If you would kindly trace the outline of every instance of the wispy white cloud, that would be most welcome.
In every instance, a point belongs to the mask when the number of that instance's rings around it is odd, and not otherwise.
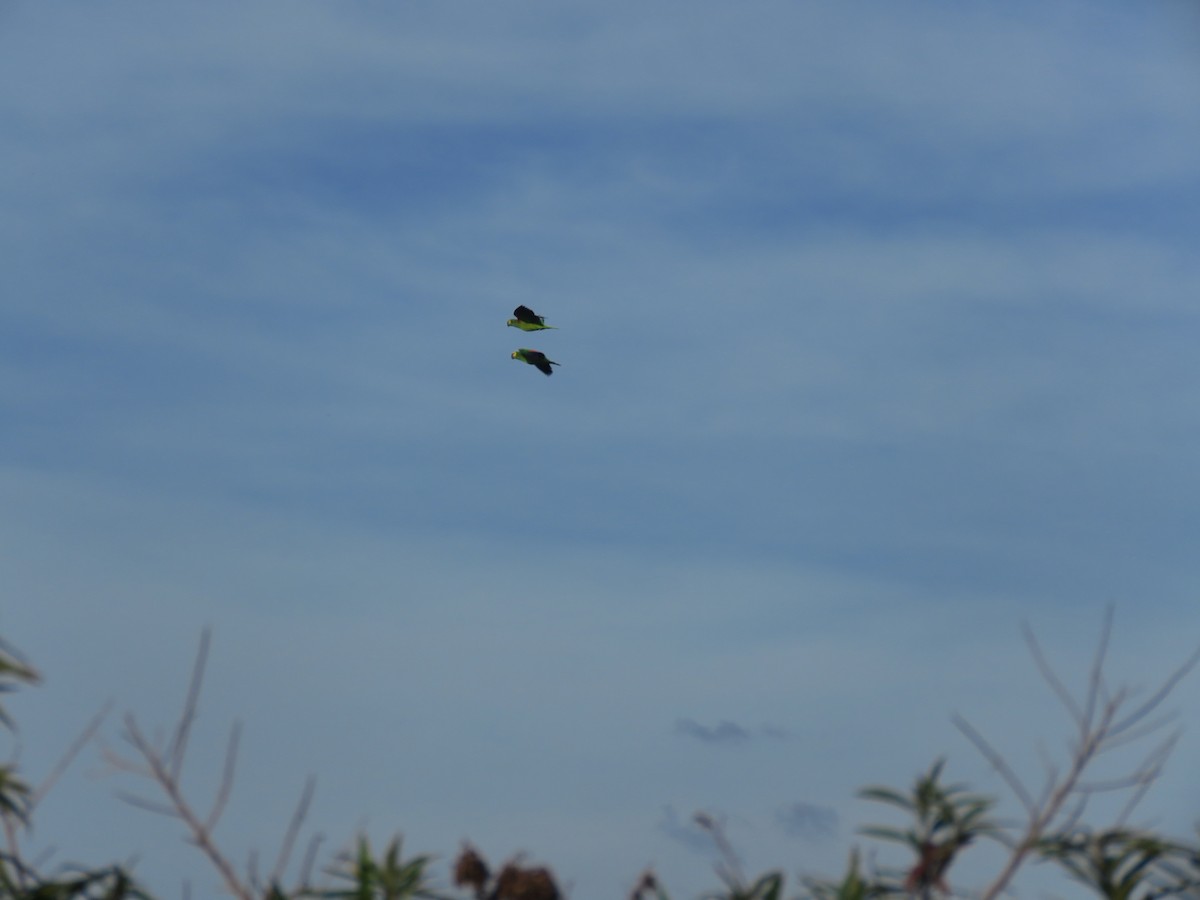
[[[690,719],[681,719],[676,722],[674,733],[693,738],[703,743],[716,744],[741,744],[751,739],[751,733],[741,726],[725,719],[714,726],[706,726]]]
[[[835,836],[838,826],[838,816],[835,810],[830,808],[803,802],[796,802],[776,811],[776,822],[788,835],[807,841],[817,842],[829,840]]]
[[[785,739],[789,736],[787,730],[776,725],[764,725],[756,729],[750,729],[729,720],[722,720],[713,726],[706,725],[689,718],[681,718],[676,721],[674,731],[677,735],[691,738],[707,744],[736,746],[744,744],[756,738],[765,738],[777,740]]]

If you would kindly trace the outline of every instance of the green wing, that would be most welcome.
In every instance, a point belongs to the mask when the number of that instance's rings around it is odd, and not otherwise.
[[[522,348],[513,352],[510,356],[514,359],[519,359],[535,367],[548,376],[553,374],[552,366],[560,364],[548,359],[545,354],[539,351],[526,348]]]

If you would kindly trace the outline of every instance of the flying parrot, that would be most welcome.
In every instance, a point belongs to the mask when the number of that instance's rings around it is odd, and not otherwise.
[[[534,331],[557,328],[555,326],[548,326],[544,324],[544,317],[538,315],[526,306],[522,305],[516,308],[513,313],[515,317],[507,321],[508,327],[516,327],[524,331]]]
[[[560,364],[547,358],[545,354],[540,351],[522,348],[515,351],[511,354],[511,359],[518,359],[536,367],[547,376],[554,374],[551,366]]]

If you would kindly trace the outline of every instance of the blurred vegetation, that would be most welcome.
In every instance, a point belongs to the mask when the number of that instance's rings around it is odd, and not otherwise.
[[[790,895],[783,869],[747,876],[718,819],[698,812],[692,821],[712,840],[717,888],[705,896],[711,900],[857,900],[896,896],[927,900],[963,896],[990,899],[1013,891],[1013,880],[1028,863],[1056,866],[1087,896],[1117,900],[1200,899],[1200,842],[1172,838],[1128,824],[1134,809],[1159,776],[1177,738],[1160,708],[1174,687],[1200,661],[1200,653],[1187,660],[1138,703],[1132,690],[1110,687],[1103,672],[1112,624],[1109,610],[1082,697],[1069,693],[1028,629],[1024,632],[1034,663],[1074,724],[1061,761],[1047,760],[1041,789],[1033,792],[982,733],[960,716],[953,722],[998,773],[1025,815],[1012,823],[995,819],[996,799],[972,793],[966,785],[944,782],[945,759],[938,759],[905,790],[882,786],[865,787],[858,795],[902,817],[901,824],[868,825],[858,830],[869,851],[854,846],[840,880],[803,874]],[[550,868],[523,866],[520,856],[493,870],[479,850],[464,844],[450,871],[452,885],[441,886],[430,871],[434,856],[405,854],[399,835],[379,852],[362,836],[314,876],[318,840],[310,842],[293,884],[284,880],[312,798],[314,782],[307,783],[269,875],[237,869],[212,837],[232,789],[240,726],[231,729],[221,785],[203,813],[184,792],[180,782],[208,653],[209,635],[204,634],[178,722],[165,742],[150,740],[133,715],[123,718],[127,755],[102,751],[112,769],[140,780],[147,794],[121,794],[126,802],[182,821],[190,840],[218,874],[228,895],[245,900],[400,900],[406,898],[461,900],[557,900],[565,896]],[[23,848],[40,801],[99,728],[105,709],[90,723],[38,787],[28,785],[15,763],[0,764],[0,900],[150,900],[153,896],[127,865],[62,865],[48,871]],[[1000,847],[1002,863],[989,884],[969,887],[953,882],[956,861],[982,841]],[[37,684],[40,676],[11,646],[0,641],[0,694]],[[1097,760],[1114,747],[1143,747],[1142,763],[1098,778],[1091,773]],[[670,895],[654,870],[646,870],[629,893],[629,900],[670,900]],[[1102,825],[1089,821],[1089,802],[1099,794],[1123,797],[1120,813]],[[875,865],[875,849],[896,846],[908,862],[892,869]],[[0,729],[12,736],[17,727],[0,704]]]

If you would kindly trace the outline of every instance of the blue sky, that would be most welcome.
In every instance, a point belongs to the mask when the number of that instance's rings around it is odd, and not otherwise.
[[[494,860],[521,849],[552,865],[578,898],[622,896],[650,863],[680,897],[714,885],[686,823],[698,808],[722,814],[747,864],[835,874],[869,809],[852,797],[863,783],[905,784],[943,752],[954,776],[999,793],[1001,784],[948,720],[963,710],[1037,779],[1037,741],[1056,747],[1066,724],[1030,666],[1018,629],[1029,620],[1065,671],[1082,673],[1106,603],[1117,607],[1114,676],[1150,685],[1200,641],[1198,444],[1200,17],[1190,4],[1014,3],[998,8],[952,4],[610,4],[220,3],[185,9],[142,4],[0,3],[0,526],[4,595],[0,630],[45,672],[46,685],[8,702],[21,722],[20,763],[36,776],[106,700],[164,726],[177,709],[200,630],[211,625],[215,644],[190,768],[197,795],[212,788],[230,721],[246,722],[237,792],[219,836],[236,856],[272,852],[307,774],[320,780],[310,823],[334,848],[360,828],[448,856],[468,837]],[[205,897],[214,878],[169,825],[112,799],[128,782],[103,776],[92,752],[44,803],[35,841],[93,862],[139,853],[138,871],[169,896],[185,877]],[[1187,734],[1145,820],[1185,832],[1197,806],[1197,746]],[[560,330],[526,337],[503,323],[524,302]],[[539,347],[562,364],[550,380],[508,357],[517,346]],[[1200,684],[1183,685],[1176,706],[1196,709]]]

